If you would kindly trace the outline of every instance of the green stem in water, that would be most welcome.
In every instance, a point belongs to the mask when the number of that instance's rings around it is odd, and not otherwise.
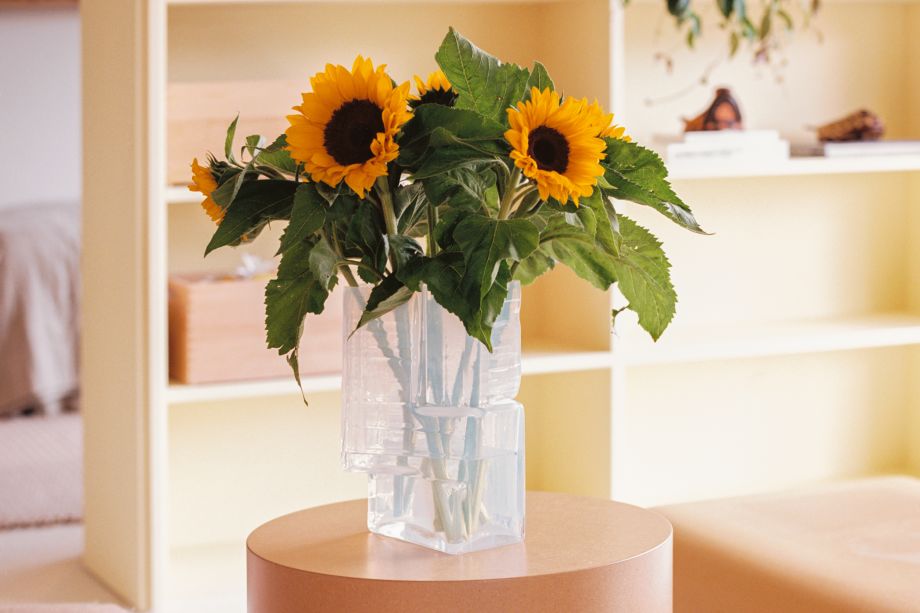
[[[517,189],[517,184],[520,178],[521,172],[519,168],[515,166],[512,171],[504,192],[500,205],[498,219],[507,219],[511,212],[513,202]]]

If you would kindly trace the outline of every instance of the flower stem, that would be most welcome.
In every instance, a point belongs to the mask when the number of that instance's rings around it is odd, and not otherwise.
[[[395,212],[392,196],[389,187],[386,176],[380,176],[376,182],[376,190],[380,199],[387,235],[393,235],[398,234]]]
[[[507,219],[510,215],[515,193],[517,189],[517,184],[520,178],[521,172],[519,168],[515,166],[512,170],[501,201],[499,210],[498,219]]]

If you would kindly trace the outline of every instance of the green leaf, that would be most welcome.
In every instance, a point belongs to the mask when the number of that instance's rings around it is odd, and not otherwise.
[[[392,235],[386,237],[388,253],[392,253],[396,263],[396,269],[397,273],[401,269],[410,261],[415,258],[422,256],[424,251],[417,241],[410,237],[403,235]]]
[[[531,284],[542,275],[555,267],[556,260],[542,246],[522,261],[515,270],[514,279],[519,281],[524,286]]]
[[[674,16],[679,18],[685,15],[689,8],[690,0],[667,0],[667,8],[669,13]]]
[[[721,13],[725,19],[730,18],[734,10],[734,0],[718,0],[718,6]]]
[[[501,313],[508,291],[508,284],[511,280],[510,270],[507,262],[501,261],[494,282],[480,302],[480,306],[464,324],[468,334],[481,341],[491,353],[493,349],[491,336],[495,321]]]
[[[327,240],[323,239],[318,241],[310,251],[308,259],[308,264],[310,272],[323,286],[330,290],[333,289],[337,282],[338,264],[338,257],[329,244]]]
[[[446,204],[452,209],[464,209],[468,211],[477,211],[485,213],[489,207],[498,207],[498,193],[496,187],[496,176],[493,170],[487,166],[477,165],[467,167],[458,167],[421,181],[429,201],[439,206]]]
[[[667,169],[657,153],[633,143],[607,137],[607,155],[602,164],[605,169],[605,180],[615,187],[611,190],[606,190],[609,196],[652,207],[678,224],[697,233],[706,234],[695,219],[689,206],[684,203],[673,190],[667,180]]]
[[[394,274],[386,277],[383,281],[374,287],[369,296],[366,307],[357,325],[356,330],[370,322],[394,310],[408,301],[414,292],[403,284]]]
[[[730,57],[734,57],[737,53],[740,43],[740,38],[737,32],[733,31],[730,36]]]
[[[660,337],[673,318],[676,310],[677,297],[670,278],[670,264],[661,247],[661,243],[647,230],[626,217],[620,215],[620,254],[615,260],[616,273],[620,290],[629,302],[628,308],[638,314],[640,325],[656,340]]]
[[[345,246],[346,254],[355,253],[359,256],[363,264],[375,271],[381,278],[385,271],[387,260],[387,253],[384,222],[380,210],[369,202],[365,202],[357,206],[349,221]],[[367,279],[359,268],[359,273],[365,281],[372,281],[372,277]]]
[[[531,88],[536,87],[541,92],[546,89],[554,90],[554,84],[543,64],[537,61],[535,62],[526,84],[524,98],[525,101],[530,98]]]
[[[428,203],[423,184],[419,182],[398,188],[395,193],[394,206],[397,218],[397,229],[399,234],[409,236],[423,236],[427,227],[427,207]]]
[[[225,139],[225,158],[229,161],[233,162],[233,142],[238,121],[239,116],[238,114],[228,127]]]
[[[471,303],[468,296],[461,291],[462,281],[465,275],[464,255],[456,251],[444,251],[433,258],[421,257],[414,260],[402,270],[400,277],[407,287],[417,291],[423,282],[440,305],[458,317],[463,323],[468,334],[481,341],[490,351],[492,350],[491,335],[495,320],[501,312],[508,291],[507,286],[511,276],[507,262],[500,262],[495,281],[482,300]]]
[[[296,242],[282,257],[276,278],[268,283],[265,296],[267,343],[269,348],[277,348],[280,355],[287,354],[298,347],[302,331],[304,318],[307,313],[322,313],[328,294],[328,286],[314,276],[309,265],[310,254],[317,243],[315,238]]]
[[[600,190],[596,190],[588,197],[581,199],[580,216],[579,220],[586,231],[579,234],[575,225],[565,232],[557,229],[558,237],[549,236],[550,240],[546,241],[547,235],[541,236],[541,248],[545,253],[566,265],[580,277],[600,289],[605,290],[618,280],[614,261],[620,251],[614,227],[615,218],[612,209],[607,207]],[[551,223],[547,223],[545,232],[555,227]],[[589,233],[593,223],[593,234]],[[561,213],[568,216],[573,213]]]
[[[220,247],[238,243],[247,235],[260,231],[268,221],[290,219],[294,195],[297,185],[294,181],[276,180],[265,180],[263,181],[248,181],[243,183],[236,197],[227,209],[224,217],[214,234],[206,249],[205,255]]]
[[[481,50],[459,34],[451,27],[435,56],[437,62],[446,75],[454,90],[459,94],[455,107],[474,110],[484,117],[503,123],[507,122],[506,109],[522,98],[529,75],[527,70],[513,64],[503,64],[494,57]]]
[[[303,183],[298,186],[293,197],[293,204],[290,217],[290,222],[282,238],[279,251],[282,252],[288,248],[292,242],[302,240],[317,232],[324,224],[326,217],[326,207],[324,201],[315,190],[314,184]]]
[[[777,14],[781,19],[784,23],[784,25],[788,31],[792,31],[794,28],[794,23],[792,18],[790,14],[786,11],[782,9],[777,10]]]
[[[482,151],[469,147],[464,143],[456,141],[454,143],[442,144],[436,148],[412,174],[412,180],[417,181],[440,175],[451,170],[462,168],[480,168],[485,164],[501,164],[498,154]]]
[[[413,119],[403,128],[403,135],[400,141],[400,164],[407,167],[413,166],[431,146],[449,143],[449,139],[432,142],[434,132],[447,133],[457,140],[479,150],[500,154],[505,153],[508,149],[508,145],[504,139],[505,128],[498,122],[480,115],[475,111],[444,106],[436,104],[426,104],[415,109]]]
[[[461,289],[473,305],[481,305],[495,282],[502,262],[508,260],[515,262],[523,260],[535,250],[539,243],[539,231],[533,223],[526,219],[511,219],[499,220],[478,214],[468,214],[453,230],[453,238],[464,254],[466,269],[461,285]]]
[[[257,157],[257,164],[266,165],[280,171],[292,174],[296,173],[298,164],[291,158],[290,153],[287,149],[286,135],[282,134],[272,143],[258,152]]]

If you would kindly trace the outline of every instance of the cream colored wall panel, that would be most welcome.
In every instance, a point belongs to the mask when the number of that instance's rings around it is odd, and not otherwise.
[[[654,231],[661,238],[673,265],[673,279],[680,298],[674,327],[829,317],[906,308],[908,263],[905,257],[909,236],[908,175],[900,174],[867,176],[799,177],[678,182],[675,188],[694,209],[697,218],[714,236],[696,236],[674,225],[647,207],[622,204],[621,209]],[[632,325],[628,313],[618,325]]]
[[[628,502],[651,505],[774,490],[812,481],[904,470],[908,453],[907,435],[910,370],[908,349],[887,349],[765,359],[629,369],[628,407],[624,414],[628,451],[616,456],[629,458],[631,465],[623,471],[625,483],[618,486],[619,497]]]
[[[727,56],[727,36],[719,29],[715,3],[702,3],[699,8],[706,17],[703,35],[695,51],[689,51],[661,5],[633,4],[626,9],[627,31],[626,87],[628,98],[629,130],[643,141],[654,133],[678,133],[682,128],[681,117],[692,117],[709,105],[714,87],[727,84],[738,95],[748,128],[776,128],[798,139],[814,137],[807,127],[824,123],[864,107],[879,113],[886,123],[891,137],[920,136],[919,126],[909,124],[917,106],[910,107],[906,93],[908,41],[914,37],[905,20],[911,5],[895,3],[823,3],[817,25],[825,40],[821,44],[814,33],[797,33],[786,49],[786,66],[777,71],[782,80],[778,83],[775,68],[783,64],[784,56],[774,56],[774,66],[751,65],[751,54],[743,50],[731,61],[722,60]],[[669,75],[663,62],[654,59],[659,51],[673,56],[674,72]],[[707,66],[716,65],[709,75],[709,86],[697,86]],[[648,99],[663,101],[650,107],[645,103]],[[758,20],[762,8],[758,5],[756,12]]]
[[[544,63],[553,79],[556,88],[569,95],[599,100],[606,108],[610,103],[610,26],[611,12],[609,0],[571,0],[543,5],[539,37],[540,45],[534,57]],[[517,28],[515,36],[509,37],[518,40],[529,38],[526,30]],[[525,58],[524,62],[528,65],[532,62]]]
[[[169,437],[171,546],[176,547],[226,542],[243,543],[250,531],[271,518],[303,508],[367,495],[366,475],[343,472],[339,462],[340,395],[336,393],[308,394],[309,406],[305,406],[299,396],[293,396],[178,405],[170,409]]]
[[[595,371],[528,377],[524,378],[518,399],[525,407],[526,457],[527,489],[553,491],[600,497],[608,497],[610,492],[610,370]]]
[[[83,129],[84,133],[81,392],[85,426],[85,563],[102,581],[134,605],[145,609],[154,597],[159,540],[154,481],[160,467],[149,461],[157,446],[153,440],[157,375],[162,372],[162,347],[154,320],[164,305],[151,307],[151,300],[162,296],[151,289],[151,272],[157,270],[157,242],[161,235],[154,212],[147,207],[161,180],[156,161],[148,154],[159,138],[155,121],[158,111],[155,82],[159,74],[158,8],[144,0],[87,0],[81,3],[83,68]]]
[[[356,55],[361,54],[389,65],[390,74],[399,81],[410,79],[414,73],[425,74],[435,69],[434,55],[450,24],[488,51],[510,61],[528,63],[540,55],[542,6],[523,4],[479,4],[473,10],[464,3],[433,3],[426,4],[360,4],[312,3],[262,6],[230,5],[219,8],[186,6],[169,8],[169,78],[174,81],[283,79],[302,76],[305,86],[309,77],[330,62],[351,65]],[[285,110],[300,101],[296,94],[289,100],[278,100],[279,108]]]

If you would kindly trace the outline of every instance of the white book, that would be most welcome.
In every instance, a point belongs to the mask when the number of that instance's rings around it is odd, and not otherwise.
[[[788,142],[780,140],[772,143],[747,144],[743,143],[724,143],[720,146],[701,146],[697,144],[683,143],[674,143],[667,145],[665,149],[666,157],[669,162],[717,160],[728,161],[744,161],[751,162],[784,160],[789,158],[790,147]]]
[[[696,131],[686,132],[683,136],[684,143],[694,143],[705,144],[712,143],[733,143],[737,142],[756,143],[774,143],[780,140],[779,133],[775,130],[721,130],[717,131]]]
[[[881,155],[920,155],[920,140],[897,140],[883,141],[866,141],[836,142],[805,144],[798,144],[793,147],[793,154],[797,156],[851,157]]]

